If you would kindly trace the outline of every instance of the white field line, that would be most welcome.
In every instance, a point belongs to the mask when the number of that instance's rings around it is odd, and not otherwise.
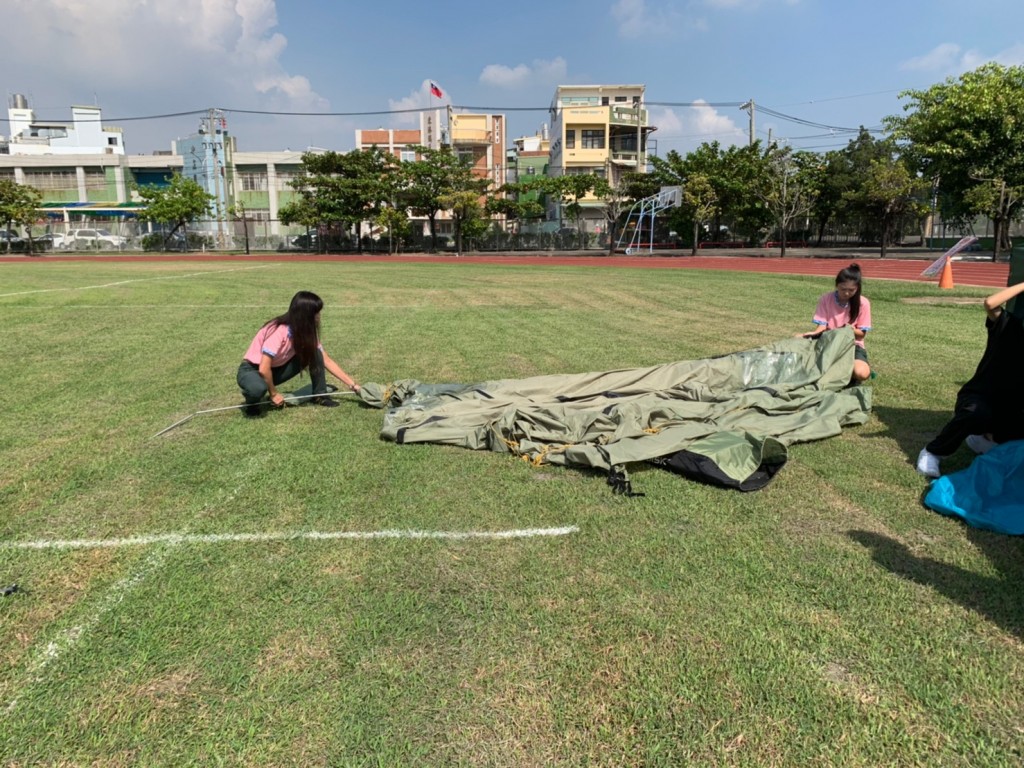
[[[432,531],[392,529],[366,532],[284,532],[257,534],[219,534],[203,535],[171,534],[113,539],[43,540],[24,542],[0,542],[0,549],[66,549],[134,546],[163,544],[145,559],[140,568],[108,589],[85,621],[61,632],[33,655],[28,664],[25,683],[20,686],[23,693],[28,687],[42,682],[47,668],[74,648],[82,638],[122,602],[131,591],[164,565],[173,548],[180,545],[233,542],[262,542],[288,540],[361,540],[384,539],[498,540],[570,535],[580,530],[575,525],[555,528],[537,528],[494,531]],[[1,712],[7,716],[16,709],[20,698],[14,697]]]
[[[138,569],[109,588],[102,596],[87,618],[81,623],[58,633],[56,637],[35,653],[31,659],[26,670],[26,683],[19,687],[23,689],[42,681],[47,668],[75,647],[84,635],[98,624],[106,615],[112,611],[137,587],[147,578],[164,566],[171,549],[170,547],[163,547],[155,550],[149,554]],[[3,710],[4,714],[10,714],[17,706],[19,699],[16,697],[9,702]]]
[[[42,648],[32,654],[25,672],[25,682],[19,687],[22,691],[42,682],[48,667],[75,647],[84,635],[98,625],[102,619],[119,605],[125,597],[146,579],[164,566],[174,548],[173,544],[168,544],[150,552],[135,571],[117,582],[99,597],[95,606],[84,621],[68,629],[61,631]],[[203,507],[205,512],[235,498],[242,485],[225,494],[223,500],[212,501]],[[16,695],[0,713],[0,716],[11,713],[17,707],[19,699]],[[252,457],[245,465],[264,463],[262,456],[258,459]],[[242,466],[242,472],[247,471],[247,466]]]
[[[535,528],[492,531],[430,531],[406,529],[389,529],[374,531],[338,531],[332,532],[310,531],[194,535],[174,533],[122,538],[102,539],[42,540],[18,542],[0,542],[0,550],[49,549],[66,550],[70,549],[109,548],[163,544],[170,546],[179,545],[242,542],[253,543],[306,540],[322,541],[339,540],[415,539],[466,540],[499,540],[570,535],[579,531],[577,525],[553,528]]]
[[[276,264],[265,264],[253,266],[231,269],[206,271],[174,275],[126,280],[105,284],[63,288],[40,289],[2,294],[0,294],[0,298],[33,294],[53,292],[87,290],[94,289],[114,287],[141,282],[180,279],[216,274],[230,273],[234,272],[266,268],[276,266]]]

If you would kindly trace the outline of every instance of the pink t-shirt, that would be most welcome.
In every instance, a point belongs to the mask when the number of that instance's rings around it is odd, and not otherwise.
[[[295,356],[295,349],[293,345],[290,326],[282,324],[275,325],[269,324],[258,331],[244,356],[245,360],[258,366],[264,353],[272,358],[271,366],[274,368],[283,366]],[[322,346],[318,343],[317,348],[322,350]]]
[[[845,326],[849,324],[849,317],[848,304],[840,304],[836,291],[832,291],[822,295],[819,301],[813,317],[813,324],[822,325],[831,330]],[[866,333],[871,330],[871,314],[870,303],[866,297],[860,296],[860,309],[854,326]],[[858,339],[855,343],[863,348],[864,344],[863,339]]]

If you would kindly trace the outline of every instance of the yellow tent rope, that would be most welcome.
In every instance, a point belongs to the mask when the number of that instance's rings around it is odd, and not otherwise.
[[[563,452],[573,445],[572,443],[565,443],[567,444],[555,445],[544,445],[540,451],[531,461],[532,465],[539,468],[547,459],[549,453]]]

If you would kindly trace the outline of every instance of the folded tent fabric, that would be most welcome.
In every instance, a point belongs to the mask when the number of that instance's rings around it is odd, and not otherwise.
[[[848,386],[853,364],[854,342],[852,330],[845,327],[813,339],[786,339],[765,346],[718,357],[639,368],[534,377],[469,384],[424,384],[414,380],[362,385],[363,401],[387,409],[381,436],[397,443],[427,442],[514,453],[534,462],[581,466],[622,473],[629,463],[653,461],[688,476],[744,490],[763,487],[786,461],[786,445],[838,435],[843,427],[865,423],[870,412],[871,388]],[[667,461],[685,451],[691,460]]]

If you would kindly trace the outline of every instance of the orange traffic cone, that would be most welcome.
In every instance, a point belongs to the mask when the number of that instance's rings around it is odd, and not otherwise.
[[[947,258],[944,265],[940,276],[939,285],[939,289],[953,289],[954,287],[952,271],[951,259]]]

